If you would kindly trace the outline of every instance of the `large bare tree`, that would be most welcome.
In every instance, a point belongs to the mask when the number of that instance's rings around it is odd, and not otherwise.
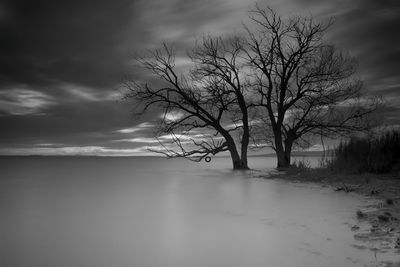
[[[248,35],[246,51],[250,67],[254,69],[253,80],[253,87],[258,97],[255,106],[260,107],[260,117],[267,129],[264,133],[265,138],[276,152],[278,167],[285,167],[290,165],[292,146],[306,143],[311,135],[333,136],[351,131],[357,131],[365,129],[368,125],[364,119],[376,107],[376,103],[373,99],[361,96],[361,82],[354,77],[356,65],[352,57],[340,51],[324,40],[324,35],[331,23],[318,23],[311,17],[295,17],[284,19],[271,9],[256,7],[249,15],[253,23],[251,28],[247,28]]]
[[[145,57],[137,58],[140,65],[155,78],[154,82],[139,83],[133,79],[125,83],[128,90],[126,97],[133,98],[140,107],[139,113],[144,113],[149,107],[154,107],[162,111],[164,118],[160,121],[156,136],[160,137],[168,135],[170,143],[166,143],[159,138],[161,149],[152,149],[152,151],[164,154],[168,157],[182,157],[196,161],[207,160],[209,156],[225,151],[229,152],[232,159],[233,169],[248,169],[247,154],[249,139],[249,120],[247,111],[248,107],[245,98],[247,87],[241,69],[242,62],[239,55],[243,54],[243,42],[237,38],[233,38],[226,41],[221,38],[204,37],[195,47],[189,56],[194,67],[189,71],[178,71],[175,65],[175,55],[170,46],[164,44],[163,48],[155,50]],[[170,114],[180,114],[172,120]]]
[[[336,48],[325,40],[324,36],[331,23],[318,23],[311,17],[295,17],[284,19],[271,9],[257,7],[250,14],[253,27],[246,27],[248,35],[244,38],[237,37],[228,39],[205,37],[195,47],[190,56],[193,67],[190,71],[179,72],[175,66],[175,55],[171,48],[166,45],[161,49],[155,50],[147,57],[142,57],[138,60],[145,70],[153,74],[158,82],[141,84],[133,80],[127,83],[127,98],[134,98],[140,105],[142,113],[150,107],[156,107],[162,110],[164,115],[159,125],[157,136],[163,137],[168,134],[171,144],[167,144],[160,138],[162,149],[154,150],[169,157],[183,157],[198,161],[227,150],[231,156],[234,169],[248,169],[247,154],[250,139],[260,141],[260,136],[252,125],[262,129],[262,142],[267,144],[275,150],[277,157],[277,167],[285,167],[290,165],[292,149],[296,146],[308,146],[313,137],[332,137],[369,128],[367,117],[377,106],[377,100],[362,95],[362,83],[355,77],[356,63],[352,57]],[[169,114],[180,114],[171,120]],[[257,114],[256,118],[248,114]]]

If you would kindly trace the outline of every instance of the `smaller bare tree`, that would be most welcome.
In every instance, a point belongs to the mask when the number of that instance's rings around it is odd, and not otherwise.
[[[308,18],[295,17],[285,20],[270,8],[263,9],[257,6],[250,17],[255,26],[254,30],[247,28],[249,36],[247,54],[249,64],[254,70],[254,88],[259,97],[256,105],[264,115],[262,119],[266,130],[264,136],[276,153],[278,167],[285,167],[290,165],[292,149],[294,145],[307,145],[310,136],[315,135],[332,136],[366,129],[368,125],[365,120],[366,116],[375,109],[377,103],[374,99],[362,96],[361,91],[361,82],[353,76],[357,67],[353,58],[325,42],[323,38],[326,31],[331,23],[324,24],[315,22],[312,17]]]
[[[152,149],[152,151],[163,154],[170,158],[183,157],[195,161],[200,161],[210,156],[225,151],[229,152],[232,159],[233,169],[248,169],[247,154],[249,139],[249,131],[247,109],[244,96],[245,86],[241,83],[240,64],[237,60],[238,56],[242,51],[242,44],[237,40],[226,42],[220,38],[205,37],[192,53],[191,59],[195,66],[190,72],[180,73],[176,69],[174,51],[164,43],[163,48],[151,52],[150,56],[138,58],[138,61],[145,70],[150,72],[157,79],[154,84],[146,83],[142,84],[132,80],[126,82],[127,93],[125,98],[133,98],[140,105],[140,115],[150,107],[154,107],[162,111],[164,115],[158,126],[157,136],[168,135],[172,143],[168,144],[160,141],[161,149]],[[169,118],[171,113],[180,114],[174,119]],[[237,120],[236,114],[241,114]]]

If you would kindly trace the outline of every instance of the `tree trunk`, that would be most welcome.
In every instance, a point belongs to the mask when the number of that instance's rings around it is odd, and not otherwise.
[[[248,149],[250,137],[249,120],[248,115],[248,111],[245,100],[242,93],[237,93],[237,97],[239,101],[240,108],[242,112],[243,132],[241,140],[241,156],[240,169],[249,169],[248,166]]]
[[[247,170],[249,169],[246,162],[242,161],[243,160],[239,160],[237,161],[233,161],[233,170]]]
[[[285,140],[285,149],[284,153],[286,162],[287,162],[288,166],[290,166],[291,162],[291,154],[293,142],[294,141],[290,138],[289,138]]]
[[[249,169],[248,167],[247,158],[241,158],[234,144],[229,146],[229,150],[231,157],[233,166],[233,170],[245,170]]]
[[[248,130],[246,134],[246,131],[243,135],[241,145],[241,161],[240,165],[245,167],[241,169],[248,169],[248,151],[249,139],[249,135]]]
[[[277,168],[282,168],[289,167],[290,165],[291,152],[292,142],[287,142],[287,140],[285,140],[285,147],[283,146],[281,133],[277,132],[275,134],[275,151],[277,158]]]
[[[237,169],[249,169],[248,165],[247,154],[246,152],[244,156],[242,152],[242,156],[239,162],[235,164],[239,166]]]
[[[277,168],[282,168],[289,167],[290,165],[290,151],[288,155],[287,152],[282,149],[284,148],[280,149],[282,150],[276,149],[277,163]]]

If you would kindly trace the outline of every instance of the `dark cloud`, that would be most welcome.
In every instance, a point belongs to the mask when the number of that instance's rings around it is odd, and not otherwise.
[[[4,17],[1,24],[0,47],[0,59],[2,63],[0,67],[2,82],[34,84],[44,84],[54,81],[62,81],[99,86],[106,86],[115,81],[120,77],[123,69],[124,51],[119,51],[118,46],[124,36],[133,28],[129,28],[136,15],[134,2],[125,0],[107,1],[60,1],[42,0],[38,1],[8,0],[2,2]]]
[[[400,73],[398,70],[398,62],[400,62],[400,36],[397,32],[400,25],[400,2],[395,0],[386,0],[382,1],[368,0],[347,1],[343,0],[336,0],[332,1],[328,0],[319,1],[311,0],[298,0],[296,3],[313,13],[317,19],[326,21],[333,16],[334,22],[328,33],[329,40],[345,51],[349,51],[356,59],[359,65],[358,74],[364,82],[364,89],[366,93],[382,96],[387,102],[388,108],[380,110],[380,119],[383,123],[390,124],[399,124],[400,118]]]
[[[341,46],[351,51],[359,60],[362,73],[372,79],[380,79],[399,75],[396,66],[400,60],[400,49],[398,45],[400,41],[400,37],[397,33],[400,22],[400,18],[398,15],[400,12],[400,3],[392,1],[374,1],[362,1],[358,2],[359,5],[349,10],[343,11],[341,15],[336,17],[336,23],[334,26],[335,33],[334,38]]]
[[[336,18],[336,22],[333,29],[334,34],[332,39],[342,48],[350,51],[357,59],[359,63],[359,74],[362,78],[364,82],[364,88],[366,92],[375,95],[382,96],[386,103],[387,107],[379,111],[380,122],[384,124],[399,124],[400,120],[400,74],[398,70],[398,62],[400,62],[400,49],[398,45],[400,42],[400,36],[397,32],[400,25],[400,2],[391,0],[385,1],[364,0],[355,2],[352,7],[346,10],[342,10]]]

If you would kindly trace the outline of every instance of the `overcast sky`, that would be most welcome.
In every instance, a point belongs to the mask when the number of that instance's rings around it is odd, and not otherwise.
[[[75,1],[39,0],[0,0],[0,154],[74,154],[125,155],[146,153],[146,147],[155,143],[151,137],[153,121],[160,114],[154,111],[140,119],[133,118],[130,113],[132,106],[120,101],[119,87],[126,74],[145,79],[132,68],[132,55],[157,46],[163,41],[173,42],[181,54],[192,46],[194,40],[203,34],[227,35],[239,32],[242,24],[247,22],[247,11],[255,4],[254,0],[105,0],[95,1],[83,0]],[[388,102],[381,120],[388,124],[399,124],[400,118],[400,34],[400,0],[273,0],[258,2],[264,5],[268,4],[284,16],[312,14],[319,20],[326,20],[334,15],[336,21],[329,33],[330,40],[340,48],[348,51],[359,60],[359,76],[364,80],[365,92],[383,96]]]

